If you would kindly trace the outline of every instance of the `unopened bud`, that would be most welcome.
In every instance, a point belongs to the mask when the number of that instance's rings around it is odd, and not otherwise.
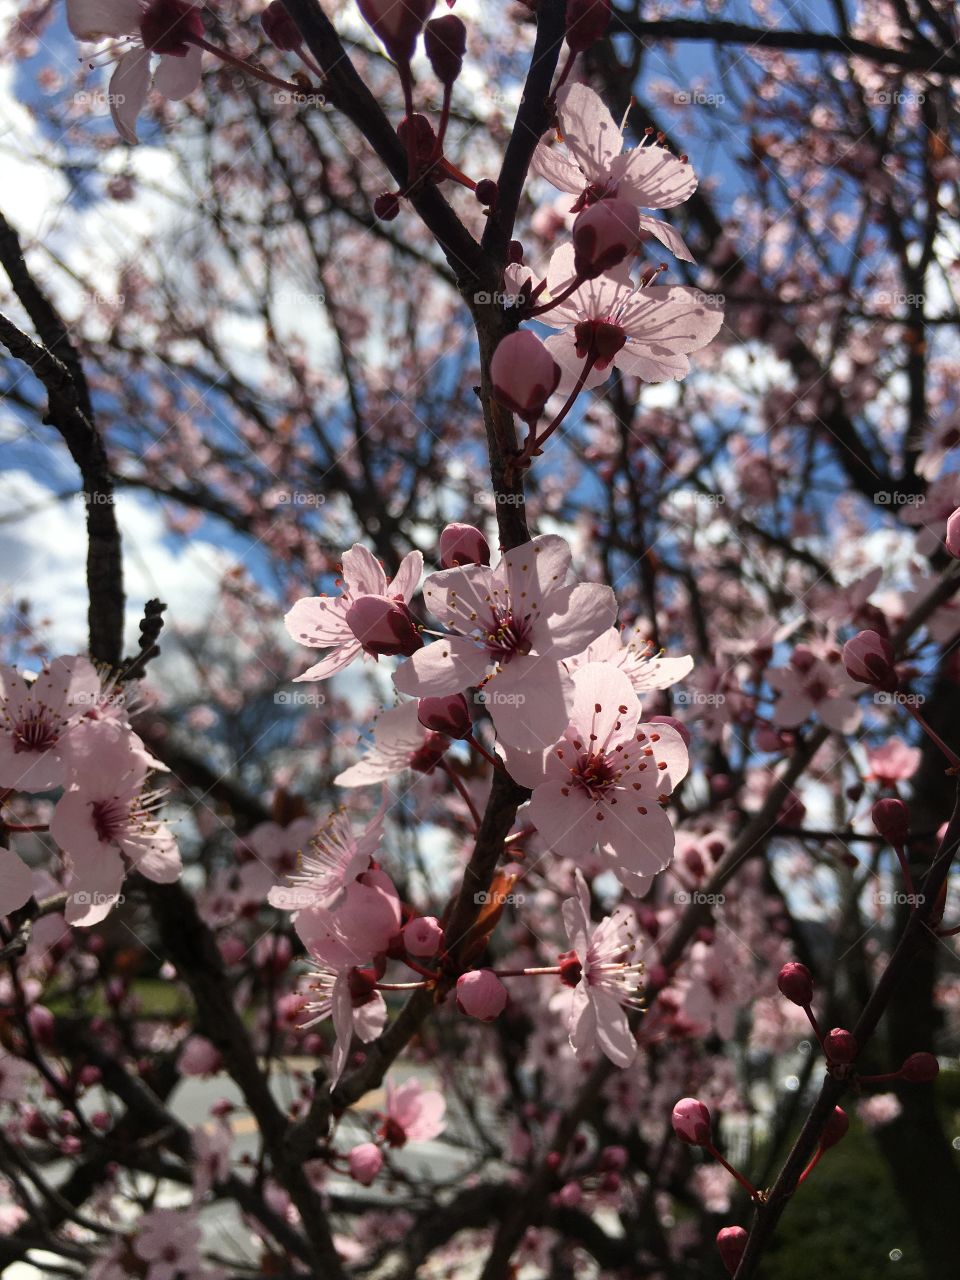
[[[488,177],[477,182],[475,193],[478,202],[492,211],[496,206],[498,194],[498,187],[496,182]]]
[[[140,31],[144,49],[160,55],[166,54],[178,57],[185,57],[194,41],[204,38],[205,30],[200,9],[184,0],[153,0],[144,11],[140,20]]]
[[[839,1107],[835,1107],[825,1127],[820,1140],[820,1148],[825,1151],[840,1141],[848,1131],[849,1125],[849,1120],[845,1112]]]
[[[681,1141],[693,1145],[705,1145],[711,1141],[711,1115],[705,1104],[695,1098],[682,1098],[673,1108],[671,1120],[674,1133]]]
[[[418,707],[418,720],[425,728],[445,735],[450,738],[461,740],[470,736],[473,727],[468,706],[462,694],[457,694],[421,698]]]
[[[484,1022],[493,1021],[503,1010],[507,1003],[508,993],[500,979],[490,970],[473,970],[462,975],[457,981],[456,994],[456,1006],[461,1012]]]
[[[422,958],[428,958],[436,955],[443,941],[443,931],[438,920],[434,917],[419,917],[410,921],[403,929],[402,936],[406,950],[410,955]]]
[[[441,568],[445,569],[472,564],[490,565],[490,547],[484,535],[475,526],[459,523],[451,523],[444,528],[439,538],[439,556]]]
[[[382,221],[393,221],[400,213],[400,198],[398,193],[390,192],[385,192],[375,198],[373,208],[375,216]]]
[[[744,1252],[748,1238],[747,1230],[739,1226],[729,1226],[721,1229],[717,1234],[716,1243],[722,1261],[727,1271],[731,1276],[735,1274]]]
[[[417,39],[434,7],[435,0],[357,0],[362,15],[384,45],[394,62],[410,62]]]
[[[894,651],[889,641],[874,631],[865,630],[858,633],[844,644],[842,658],[846,672],[854,680],[887,692],[895,692],[899,686],[899,679],[896,669]]]
[[[800,1007],[808,1007],[813,999],[814,984],[811,972],[806,966],[798,962],[788,962],[782,967],[778,976],[778,987],[783,996]]]
[[[290,52],[299,49],[302,44],[302,37],[296,25],[284,6],[281,0],[271,0],[262,13],[260,19],[262,28],[268,40],[281,52]]]
[[[409,656],[424,646],[422,637],[408,608],[402,600],[392,600],[378,596],[361,596],[347,610],[345,620],[365,652],[374,656]]]
[[[608,29],[611,13],[611,0],[567,0],[566,13],[566,41],[570,49],[575,53],[580,53],[601,39]]]
[[[945,546],[949,554],[955,558],[960,558],[960,507],[949,517],[946,525]]]
[[[852,1033],[842,1028],[834,1028],[824,1036],[824,1048],[827,1058],[833,1063],[840,1065],[848,1065],[854,1061],[859,1051],[858,1043]]]
[[[935,1079],[939,1072],[939,1064],[937,1059],[933,1054],[926,1052],[918,1052],[909,1056],[904,1062],[899,1073],[904,1080],[911,1083],[928,1083]]]
[[[572,236],[575,253],[574,265],[577,275],[584,280],[593,279],[620,263],[637,248],[640,228],[638,208],[633,204],[621,198],[608,198],[597,202],[578,214],[572,229]]]
[[[428,21],[424,31],[424,46],[427,57],[438,80],[445,86],[452,85],[461,73],[466,47],[466,28],[461,19],[454,15],[450,14]]]
[[[871,815],[875,827],[878,833],[893,846],[902,847],[909,837],[910,812],[906,804],[900,799],[891,797],[880,799],[874,804]]]
[[[561,374],[560,368],[543,342],[532,332],[521,330],[504,337],[498,345],[491,361],[490,374],[496,399],[517,414],[527,423],[535,422],[542,414],[545,404],[558,385]]]

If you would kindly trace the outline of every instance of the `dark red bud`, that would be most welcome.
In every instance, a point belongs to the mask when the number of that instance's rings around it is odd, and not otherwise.
[[[466,49],[466,27],[459,17],[451,14],[429,21],[426,25],[424,33],[424,47],[434,73],[444,86],[452,85],[460,74]]]
[[[824,1036],[824,1048],[826,1055],[830,1062],[841,1065],[848,1065],[854,1061],[859,1051],[858,1043],[852,1033],[842,1028],[834,1028]]]
[[[839,1106],[835,1108],[824,1129],[819,1146],[825,1151],[840,1141],[845,1135],[849,1127],[849,1120],[845,1112]]]
[[[910,820],[910,810],[901,799],[891,797],[878,800],[873,807],[871,815],[875,827],[878,833],[893,846],[902,847],[908,840]]]
[[[904,1062],[900,1070],[901,1077],[909,1083],[928,1083],[935,1079],[939,1072],[939,1063],[934,1055],[926,1052],[918,1052],[909,1056]]]
[[[780,991],[787,999],[801,1007],[809,1006],[813,997],[814,985],[812,975],[806,966],[798,962],[789,962],[781,968],[778,978],[778,986]]]
[[[373,208],[375,216],[382,221],[393,221],[400,213],[400,198],[398,193],[386,192],[375,198]]]
[[[723,1263],[727,1271],[731,1276],[735,1274],[744,1252],[748,1238],[747,1230],[739,1226],[731,1226],[720,1229],[716,1238],[716,1244]]]

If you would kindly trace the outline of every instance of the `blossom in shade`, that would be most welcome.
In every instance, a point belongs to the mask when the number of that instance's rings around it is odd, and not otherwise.
[[[7,848],[0,846],[0,916],[8,915],[25,904],[33,894],[33,876],[30,868],[17,854]]]
[[[136,123],[151,86],[168,99],[178,101],[188,96],[199,84],[201,72],[201,50],[196,41],[205,35],[200,8],[181,0],[74,0],[67,0],[67,17],[70,30],[79,41],[92,42],[113,38],[123,50],[110,81],[108,95],[112,118],[119,133],[128,143],[137,144]],[[158,58],[154,75],[153,57]]]
[[[418,702],[414,700],[388,710],[381,715],[374,725],[372,746],[361,759],[337,775],[335,782],[339,785],[349,787],[363,786],[381,782],[408,769],[421,772],[431,772],[449,746],[449,739],[442,734],[429,730],[423,726],[418,717]]]
[[[69,873],[65,919],[71,924],[87,926],[101,921],[117,903],[127,867],[158,883],[177,881],[183,868],[172,832],[154,815],[161,796],[144,792],[148,765],[125,736],[99,740],[100,750],[85,754],[77,760],[70,785],[58,802],[51,817],[50,832],[65,855]]]
[[[605,663],[590,663],[573,672],[575,695],[568,727],[547,750],[530,754],[506,748],[506,768],[517,782],[532,789],[529,816],[543,841],[556,853],[582,862],[595,846],[626,888],[639,896],[646,890],[652,877],[666,866],[673,856],[675,839],[673,828],[662,804],[688,770],[688,752],[680,734],[668,725],[640,723],[641,707],[626,673]]]
[[[497,346],[491,363],[490,374],[496,399],[528,423],[534,423],[541,415],[547,401],[556,389],[561,375],[560,368],[539,337],[526,330],[520,330],[504,337]]]
[[[343,897],[347,886],[368,869],[382,838],[382,812],[360,835],[356,834],[348,814],[341,810],[332,814],[323,828],[313,836],[310,851],[301,855],[299,871],[288,876],[289,885],[278,885],[271,887],[267,895],[270,905],[283,910],[322,909],[334,907]]]
[[[557,114],[564,146],[551,145],[550,135],[539,143],[532,160],[531,169],[560,190],[576,196],[573,212],[609,197],[618,197],[641,209],[667,209],[686,201],[696,188],[698,182],[690,164],[657,145],[645,144],[623,153],[623,134],[599,96],[583,84],[572,84],[557,94]],[[681,236],[670,225],[643,213],[639,219],[640,227],[655,237],[680,259],[694,261]]]
[[[910,746],[898,737],[894,736],[876,747],[867,747],[867,759],[870,778],[885,786],[891,786],[911,778],[919,766],[922,756],[921,750]]]
[[[357,544],[344,553],[340,595],[333,597],[324,595],[300,599],[285,616],[285,624],[290,637],[304,646],[330,650],[323,658],[296,679],[301,681],[324,679],[347,666],[359,656],[363,647],[362,636],[358,637],[347,621],[347,614],[362,597],[374,597],[393,605],[407,605],[416,590],[422,570],[423,560],[420,552],[414,551],[405,556],[395,576],[388,582],[382,566],[367,548]]]
[[[140,1218],[136,1235],[133,1240],[133,1251],[139,1258],[148,1263],[147,1280],[175,1280],[180,1274],[195,1275],[202,1274],[199,1252],[201,1233],[199,1223],[190,1212],[179,1209],[154,1209]]]
[[[805,645],[797,645],[787,667],[767,669],[766,680],[780,695],[773,713],[773,723],[784,728],[796,728],[814,714],[828,729],[847,734],[857,728],[861,717],[856,701],[854,687],[845,675],[841,664],[828,662],[814,653]]]
[[[30,792],[45,791],[63,785],[67,776],[64,755],[69,732],[96,703],[100,693],[100,679],[93,665],[84,657],[67,656],[55,659],[30,681],[12,667],[0,664],[0,788]]]
[[[650,383],[682,379],[691,369],[687,355],[706,346],[718,333],[724,320],[722,307],[706,298],[702,292],[686,286],[635,285],[624,263],[595,279],[585,281],[575,291],[540,317],[544,324],[561,331],[546,340],[545,346],[562,371],[558,390],[566,395],[581,377],[586,359],[594,362],[582,385],[588,389],[599,385],[608,377],[612,367]],[[571,244],[564,244],[552,254],[547,274],[547,286],[551,297],[559,297],[576,278],[575,253]]]
[[[851,680],[890,692],[896,691],[900,683],[896,668],[894,651],[890,641],[873,630],[862,630],[844,644],[842,658],[844,667]]]
[[[613,197],[591,205],[579,213],[574,223],[571,233],[576,274],[583,280],[593,279],[621,263],[637,249],[640,229],[639,216],[635,206],[627,201]]]
[[[570,550],[565,540],[555,535],[543,535],[505,554],[495,569],[474,565],[434,573],[423,590],[427,605],[452,632],[415,653],[395,672],[394,683],[400,691],[421,696],[440,696],[483,684],[481,699],[488,709],[501,742],[522,750],[541,750],[560,736],[567,722],[572,701],[572,682],[561,661],[579,652],[613,623],[617,605],[611,589],[597,584],[575,584],[570,581]]]
[[[396,62],[408,62],[413,55],[416,42],[435,5],[435,0],[357,0],[361,14],[384,45],[390,57]]]
[[[576,895],[563,903],[563,917],[570,950],[561,960],[561,978],[574,989],[569,1020],[570,1043],[576,1055],[593,1054],[599,1048],[617,1067],[627,1067],[636,1057],[637,1045],[629,1024],[627,1010],[641,1008],[639,996],[644,965],[636,957],[638,934],[636,915],[629,907],[622,905],[596,925],[591,922],[589,890],[582,874],[576,870]]]
[[[309,1020],[301,1024],[301,1029],[307,1029],[332,1017],[336,1039],[331,1060],[331,1090],[339,1080],[347,1063],[353,1035],[367,1043],[377,1038],[385,1026],[388,1014],[383,996],[374,987],[375,978],[353,965],[334,966],[321,962],[317,968],[309,972],[305,991],[312,993],[304,1005],[304,1011],[310,1015]]]
[[[446,1102],[442,1094],[435,1090],[427,1090],[416,1080],[409,1080],[397,1088],[388,1081],[386,1088],[386,1109],[382,1134],[391,1146],[401,1146],[408,1142],[428,1141],[440,1135],[445,1127]]]

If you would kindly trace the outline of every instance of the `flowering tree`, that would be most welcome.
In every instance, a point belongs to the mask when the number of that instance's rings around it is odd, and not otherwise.
[[[957,481],[958,19],[942,0],[838,2],[801,28],[791,7],[570,0],[437,7],[433,0],[293,0],[201,7],[188,0],[36,0],[5,10],[11,186],[0,194],[2,396],[9,459],[7,661],[0,669],[0,1215],[0,1263],[14,1275],[144,1279],[380,1276],[874,1276],[893,1259],[910,1278],[955,1271],[957,938],[960,485]]]

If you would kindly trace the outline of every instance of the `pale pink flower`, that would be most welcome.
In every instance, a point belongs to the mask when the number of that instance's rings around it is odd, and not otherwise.
[[[773,722],[780,727],[796,728],[814,713],[827,728],[840,733],[850,733],[859,726],[861,715],[856,700],[856,691],[839,662],[830,663],[817,656],[806,646],[797,646],[788,666],[766,670],[766,680],[780,695],[773,713]]]
[[[419,696],[440,696],[483,684],[479,697],[488,708],[500,741],[523,750],[537,750],[556,740],[566,724],[572,700],[572,682],[561,661],[576,654],[613,622],[617,605],[611,588],[597,584],[575,584],[569,581],[571,554],[566,541],[555,535],[543,535],[505,554],[496,569],[475,565],[442,571],[431,576],[423,594],[428,606],[452,632],[417,652],[396,671],[393,682],[400,691]]]
[[[432,1140],[441,1134],[445,1127],[446,1102],[442,1094],[435,1090],[425,1090],[419,1081],[412,1079],[397,1087],[388,1081],[386,1087],[386,1110],[384,1128],[384,1136],[392,1146],[401,1146],[408,1142],[419,1142]]]
[[[324,595],[300,599],[285,616],[285,624],[290,637],[306,647],[328,649],[326,656],[296,679],[300,681],[325,679],[350,664],[362,651],[361,641],[347,622],[347,614],[356,602],[365,597],[376,597],[389,602],[408,604],[417,588],[422,571],[423,559],[419,551],[410,552],[404,557],[396,574],[389,582],[381,565],[367,548],[356,544],[343,555],[341,592],[336,598]]]
[[[306,991],[318,993],[318,998],[308,998],[303,1010],[313,1016],[300,1029],[308,1029],[332,1016],[336,1039],[331,1060],[331,1090],[339,1080],[347,1063],[353,1035],[366,1043],[377,1038],[385,1026],[388,1014],[385,1000],[369,980],[357,979],[357,967],[352,964],[336,967],[322,961],[318,968],[309,972]]]
[[[35,1069],[23,1059],[16,1057],[0,1046],[0,1101],[5,1102],[23,1103],[28,1086],[37,1080]]]
[[[387,710],[376,721],[373,731],[374,742],[361,759],[337,775],[335,782],[339,785],[349,787],[369,785],[383,781],[409,768],[419,772],[431,772],[449,745],[449,740],[443,735],[426,729],[419,721],[417,700]]]
[[[288,876],[289,885],[272,886],[267,895],[270,904],[279,909],[296,911],[313,908],[317,909],[332,908],[343,898],[347,886],[370,867],[371,859],[379,847],[382,836],[382,811],[360,835],[355,834],[353,825],[348,814],[341,810],[332,814],[323,828],[313,836],[310,852],[301,855],[299,872]]]
[[[175,1280],[181,1272],[193,1276],[201,1273],[199,1250],[201,1235],[199,1223],[189,1210],[179,1209],[155,1209],[140,1218],[137,1232],[133,1240],[133,1250],[137,1256],[148,1263],[147,1280]]]
[[[201,50],[194,41],[205,36],[205,32],[200,9],[181,0],[67,0],[67,20],[72,33],[79,41],[90,42],[113,39],[125,50],[117,63],[109,84],[108,97],[112,118],[119,133],[130,144],[137,144],[136,123],[151,85],[167,99],[178,101],[188,96],[199,84],[201,72]],[[153,56],[159,56],[154,75],[152,61]]]
[[[691,672],[695,660],[690,656],[668,657],[653,653],[653,643],[637,638],[636,628],[631,637],[615,628],[610,628],[589,645],[582,653],[565,661],[565,666],[572,671],[590,662],[602,662],[618,667],[627,675],[636,694],[641,697],[646,693],[665,689],[675,684]]]
[[[177,1065],[180,1073],[185,1076],[205,1077],[216,1074],[221,1068],[223,1061],[220,1052],[211,1041],[200,1035],[190,1035],[184,1043],[179,1054]]]
[[[636,957],[638,931],[635,913],[625,905],[618,906],[611,915],[594,926],[590,913],[590,894],[579,868],[576,872],[576,896],[565,900],[562,910],[570,951],[561,960],[562,980],[574,989],[569,1020],[570,1044],[577,1056],[594,1054],[598,1048],[617,1066],[623,1068],[633,1063],[638,1046],[629,1025],[627,1010],[640,1008],[643,965]]]
[[[885,786],[892,786],[901,781],[905,781],[912,777],[919,766],[922,756],[920,749],[910,746],[897,736],[893,736],[877,747],[867,747],[869,777]]]
[[[34,792],[50,790],[64,784],[67,775],[63,755],[69,732],[95,704],[100,694],[100,677],[87,658],[70,656],[57,658],[30,681],[12,667],[0,664],[0,788]]]
[[[229,1121],[222,1116],[208,1124],[194,1129],[192,1135],[193,1157],[193,1204],[198,1205],[210,1190],[226,1181],[230,1177],[232,1166],[231,1159],[232,1133]]]
[[[568,297],[539,318],[544,324],[561,331],[546,340],[545,347],[563,370],[558,391],[567,395],[581,376],[587,358],[595,360],[583,384],[586,389],[598,386],[608,377],[612,367],[650,383],[682,379],[691,369],[687,355],[708,345],[723,326],[723,308],[700,291],[686,286],[635,285],[624,264],[582,284]],[[558,296],[575,279],[574,248],[567,243],[553,253],[546,278],[550,296]]]
[[[930,482],[937,479],[949,454],[960,446],[960,414],[954,413],[931,426],[923,450],[917,458],[916,469],[917,474]]]
[[[896,1094],[891,1092],[872,1095],[859,1101],[856,1108],[859,1117],[868,1129],[874,1129],[890,1123],[897,1119],[902,1111],[902,1105]]]
[[[54,809],[49,830],[65,855],[69,871],[69,896],[64,918],[71,924],[87,926],[103,920],[118,900],[127,866],[156,882],[167,883],[177,880],[182,870],[180,855],[171,832],[152,812],[160,798],[143,791],[147,768],[145,760],[129,747],[128,736],[104,742],[102,751],[82,757],[69,787]]]
[[[583,862],[595,845],[627,890],[641,896],[652,878],[673,858],[675,835],[662,803],[688,771],[688,753],[680,733],[665,724],[640,724],[641,705],[625,672],[605,663],[589,663],[573,673],[575,696],[569,725],[557,742],[544,752],[528,753],[506,749],[507,769],[517,782],[533,790],[528,814],[543,840],[555,853]]]
[[[29,866],[14,852],[0,845],[0,916],[5,916],[23,906],[33,894],[33,875]]]
[[[660,146],[646,144],[623,153],[624,135],[597,94],[583,84],[573,84],[561,90],[557,97],[558,118],[565,148],[551,144],[549,135],[538,144],[530,168],[559,189],[577,197],[573,212],[607,197],[618,197],[640,208],[667,209],[686,201],[696,188],[697,178],[688,162],[680,160]],[[666,223],[642,213],[639,225],[683,260],[694,261],[679,233]]]

